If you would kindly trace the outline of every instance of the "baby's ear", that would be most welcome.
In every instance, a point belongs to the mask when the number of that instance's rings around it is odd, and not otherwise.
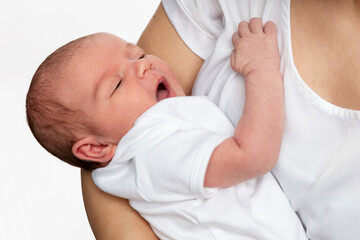
[[[92,136],[89,136],[75,142],[75,143],[72,148],[72,153],[78,158],[84,160],[92,161],[97,162],[107,162],[111,160],[113,156],[116,149],[116,145],[112,144],[104,144],[100,143],[96,137]]]

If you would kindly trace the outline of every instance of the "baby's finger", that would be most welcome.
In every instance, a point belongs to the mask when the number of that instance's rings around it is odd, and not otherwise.
[[[274,22],[270,21],[266,23],[264,27],[264,32],[267,34],[276,34],[277,30],[277,28]]]
[[[235,32],[232,37],[232,43],[235,48],[237,47],[240,40],[240,36],[239,36],[238,32]]]
[[[251,32],[254,33],[263,33],[263,26],[262,19],[260,18],[252,18],[249,23],[249,27]]]
[[[239,53],[237,49],[234,49],[231,53],[230,59],[231,63],[231,66],[233,70],[241,74],[242,74],[243,64],[243,59]]]
[[[238,72],[239,70],[238,66],[239,64],[237,63],[236,50],[234,49],[231,53],[230,60],[231,62],[231,66],[233,70]]]
[[[240,37],[244,37],[246,35],[250,33],[249,24],[248,22],[244,21],[243,21],[239,23],[238,28],[238,32]]]

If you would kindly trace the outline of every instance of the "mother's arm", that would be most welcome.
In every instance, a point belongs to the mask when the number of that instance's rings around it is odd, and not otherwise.
[[[90,172],[83,170],[81,171],[82,183],[82,190],[85,207],[90,225],[97,240],[113,240],[130,239],[128,240],[137,239],[158,239],[155,235],[146,221],[134,210],[129,206],[128,201],[105,193],[98,189],[93,183]]]
[[[155,55],[167,62],[171,66],[182,86],[186,94],[190,95],[193,84],[201,66],[203,64],[203,60],[196,55],[185,45],[167,17],[162,5],[160,4],[153,17],[142,34],[137,44],[148,54]]]
[[[117,240],[124,239],[128,240],[137,239],[157,239],[147,222],[135,211],[129,205],[127,200],[109,195],[97,189],[92,180],[90,172],[82,170],[81,172],[83,196],[85,207],[90,225],[97,240]],[[190,94],[195,79],[203,61],[188,48],[180,38],[167,17],[161,3],[154,15],[138,41],[138,45],[144,49],[147,54],[152,54],[157,56],[168,62],[173,69],[184,89],[186,94]]]

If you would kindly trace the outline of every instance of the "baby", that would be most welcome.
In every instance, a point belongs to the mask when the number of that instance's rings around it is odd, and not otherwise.
[[[218,108],[205,97],[186,97],[173,72],[167,64],[155,56],[146,55],[142,49],[113,35],[102,33],[90,35],[73,41],[55,51],[40,65],[33,78],[27,97],[27,116],[29,125],[35,137],[48,151],[69,164],[89,170],[95,169],[92,174],[95,184],[105,192],[129,199],[131,205],[148,221],[159,238],[168,239],[306,239],[303,228],[277,183],[269,172],[276,163],[281,143],[284,117],[283,102],[283,84],[279,68],[280,64],[275,25],[269,21],[264,27],[260,19],[252,19],[250,23],[241,22],[232,40],[234,47],[230,60],[236,78],[240,72],[245,78],[246,100],[242,116],[235,128]]]

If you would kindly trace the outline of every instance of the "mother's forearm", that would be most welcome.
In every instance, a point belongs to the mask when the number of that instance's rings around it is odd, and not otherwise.
[[[81,174],[83,198],[86,211],[91,228],[97,240],[133,240],[142,239],[147,240],[158,239],[148,224],[136,211],[132,209],[128,203],[128,200],[116,197],[105,193],[98,189],[93,182],[91,177],[91,173],[83,170],[82,169]]]

